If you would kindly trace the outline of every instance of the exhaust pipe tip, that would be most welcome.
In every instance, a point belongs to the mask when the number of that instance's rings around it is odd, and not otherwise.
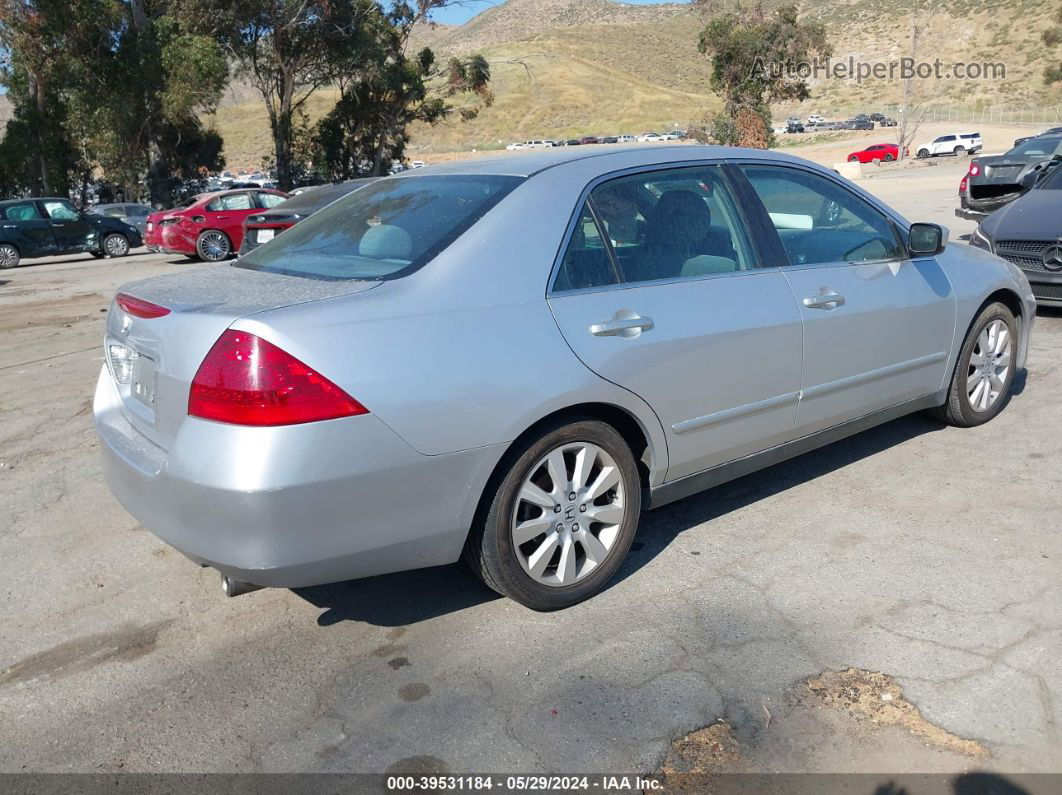
[[[233,579],[223,574],[221,580],[222,591],[226,597],[234,597],[238,596],[262,589],[264,586],[257,585]]]

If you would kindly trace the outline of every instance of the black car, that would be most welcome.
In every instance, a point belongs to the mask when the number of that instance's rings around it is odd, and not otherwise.
[[[992,252],[1010,261],[1023,270],[1029,281],[1038,303],[1045,305],[1062,306],[1062,169],[1056,165],[1048,169],[1043,177],[1023,195],[983,220],[971,237],[970,244]]]
[[[787,134],[797,134],[805,132],[805,127],[802,122],[796,121],[788,121],[787,124]]]
[[[352,180],[310,188],[284,201],[265,211],[248,216],[244,223],[243,241],[238,254],[243,256],[315,212],[349,194],[379,179],[378,177]]]
[[[899,124],[895,119],[889,118],[883,118],[879,120],[879,126],[884,128],[885,127],[895,127]]]
[[[867,118],[857,118],[859,117],[844,122],[844,129],[849,130],[874,130],[874,123]]]
[[[80,212],[68,199],[51,197],[0,201],[0,268],[12,268],[18,265],[21,259],[73,253],[89,253],[98,257],[127,255],[131,248],[142,246],[142,237],[136,229],[120,220],[103,215],[91,215]]]
[[[881,112],[876,112],[872,113],[868,117],[870,121],[879,122],[884,122],[886,117]]]
[[[1062,135],[1033,137],[1003,155],[976,158],[971,161],[969,172],[960,187],[960,207],[956,211],[956,215],[967,220],[982,220],[990,214],[1016,199],[1036,183],[1044,170],[1052,167],[1062,155]]]
[[[1058,135],[1062,134],[1062,127],[1055,127],[1044,131],[1036,135],[1019,138],[1014,141],[1014,146],[1016,147],[1027,141],[1037,137],[1045,136]]]

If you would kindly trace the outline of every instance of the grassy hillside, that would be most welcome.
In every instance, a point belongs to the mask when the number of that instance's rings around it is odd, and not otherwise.
[[[459,27],[426,28],[415,35],[415,44],[432,46],[440,56],[482,52],[492,63],[497,103],[470,123],[455,121],[415,130],[411,155],[496,148],[514,140],[537,137],[559,138],[587,134],[637,133],[696,121],[719,103],[708,91],[708,62],[695,48],[704,21],[683,5],[629,6],[607,0],[509,0]],[[1062,47],[1051,53],[1039,37],[1055,7],[1031,0],[952,0],[946,3],[923,0],[802,0],[805,16],[825,23],[838,60],[888,61],[909,55],[912,12],[925,24],[917,59],[944,62],[995,62],[1007,65],[1005,81],[916,81],[917,96],[934,104],[971,106],[1042,106],[1062,103],[1062,91],[1042,86],[1043,67],[1062,57]],[[225,137],[227,157],[232,166],[257,166],[270,147],[264,111],[248,91],[235,89],[212,122]],[[819,112],[836,117],[900,101],[902,88],[899,81],[824,80],[813,83],[813,98],[801,106],[778,107],[777,114]],[[329,110],[335,95],[326,91],[313,98],[308,110],[312,120]]]

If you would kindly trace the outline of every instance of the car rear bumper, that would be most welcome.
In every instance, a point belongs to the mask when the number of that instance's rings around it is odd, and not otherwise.
[[[964,207],[960,207],[955,210],[955,215],[960,218],[973,221],[979,222],[988,217],[990,213],[985,211],[975,210]]]
[[[484,483],[502,451],[495,446],[441,456],[423,456],[411,448],[374,415],[275,428],[249,428],[186,418],[168,451],[154,444],[127,422],[112,378],[104,366],[97,387],[93,406],[106,482],[120,503],[145,527],[195,561],[216,568],[232,578],[263,586],[300,587],[450,563],[458,559]]]

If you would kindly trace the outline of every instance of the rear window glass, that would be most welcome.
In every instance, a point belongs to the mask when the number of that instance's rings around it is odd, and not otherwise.
[[[1050,157],[1056,154],[1062,154],[1062,138],[1058,137],[1037,137],[1024,142],[1008,152],[1006,156],[1039,156]]]
[[[519,184],[523,178],[491,175],[454,175],[450,176],[421,176],[386,179],[362,189],[338,201],[289,230],[272,242],[239,259],[236,267],[317,278],[377,280],[401,277],[423,266],[447,247]]]

